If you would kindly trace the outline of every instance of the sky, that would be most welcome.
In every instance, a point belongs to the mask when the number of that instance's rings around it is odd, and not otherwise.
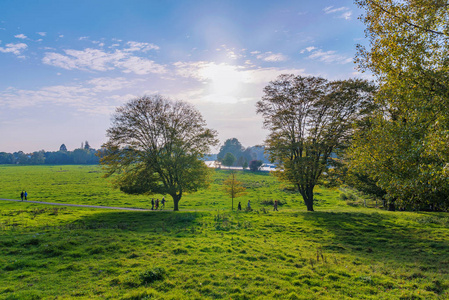
[[[255,112],[255,105],[263,95],[263,88],[281,74],[292,74],[304,76],[319,76],[330,79],[366,78],[366,74],[358,72],[353,61],[357,44],[366,44],[364,25],[358,18],[362,13],[351,0],[287,0],[244,0],[208,1],[190,0],[122,0],[0,0],[0,152],[57,151],[63,142],[71,152],[87,140],[91,147],[98,149],[107,141],[106,131],[111,125],[111,118],[116,108],[133,99],[145,95],[159,94],[193,104],[201,113],[209,128],[215,129],[222,144],[226,139],[236,138],[246,147],[263,144],[268,132],[263,128],[262,117]]]

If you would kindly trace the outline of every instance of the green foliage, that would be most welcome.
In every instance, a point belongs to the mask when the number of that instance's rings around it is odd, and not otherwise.
[[[216,132],[205,127],[205,122],[199,112],[189,104],[179,101],[175,102],[158,95],[135,99],[117,109],[116,113],[113,117],[112,127],[107,130],[108,141],[104,146],[106,150],[102,156],[101,163],[106,171],[105,177],[114,176],[114,182],[123,192],[135,194],[168,194],[173,198],[174,210],[179,210],[178,205],[183,193],[194,192],[208,185],[208,169],[204,162],[200,159],[209,151],[209,147],[217,143]]]
[[[263,164],[264,163],[260,160],[251,160],[249,164],[249,167],[250,171],[255,172],[260,170],[260,168]]]
[[[346,147],[350,141],[353,125],[368,114],[372,107],[374,86],[366,81],[355,79],[328,82],[325,78],[282,75],[265,87],[263,99],[257,103],[257,112],[264,117],[264,126],[271,131],[266,141],[271,158],[280,162],[282,171],[276,173],[281,179],[290,183],[296,187],[301,194],[309,211],[313,211],[313,189],[330,166],[335,166],[331,154],[338,149]]]
[[[220,148],[220,150],[217,156],[219,160],[224,161],[222,160],[226,157],[227,153],[229,153],[233,155],[235,159],[239,158],[242,156],[245,149],[240,142],[235,138],[231,138],[233,139],[227,139],[224,143]]]
[[[359,46],[358,64],[362,70],[369,70],[376,75],[379,83],[379,92],[376,98],[380,108],[373,117],[370,125],[359,132],[351,154],[351,167],[355,172],[365,175],[386,193],[386,197],[391,203],[418,208],[430,207],[446,210],[449,206],[447,195],[449,191],[449,152],[448,148],[449,112],[448,82],[449,66],[447,56],[449,49],[448,39],[449,35],[447,1],[398,1],[373,0],[355,2],[365,10],[364,18],[371,47],[369,49]]]
[[[164,268],[157,267],[149,270],[147,270],[139,274],[139,277],[142,283],[142,284],[147,285],[145,284],[150,284],[156,281],[162,280],[165,278],[166,274],[166,272]]]
[[[225,166],[232,166],[236,160],[236,157],[231,153],[229,152],[225,154],[222,160],[222,164]]]

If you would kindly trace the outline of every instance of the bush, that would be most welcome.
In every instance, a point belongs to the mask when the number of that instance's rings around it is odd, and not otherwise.
[[[139,276],[141,280],[142,284],[147,284],[151,283],[155,281],[162,280],[165,278],[166,272],[164,268],[161,268],[157,267],[152,269],[141,273]]]
[[[262,165],[264,163],[260,160],[251,160],[249,164],[249,169],[254,172],[258,171]]]
[[[349,200],[353,201],[357,200],[357,198],[354,194],[350,193],[341,193],[340,195],[340,199],[343,200]]]

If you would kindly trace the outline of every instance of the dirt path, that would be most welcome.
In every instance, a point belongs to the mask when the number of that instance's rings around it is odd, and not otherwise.
[[[130,208],[120,207],[98,206],[92,205],[80,205],[76,204],[56,203],[49,202],[33,201],[23,201],[19,200],[9,199],[0,198],[0,200],[7,201],[21,202],[28,203],[32,203],[48,205],[62,206],[81,207],[90,208],[111,209],[119,210],[134,211],[152,211],[149,209]]]

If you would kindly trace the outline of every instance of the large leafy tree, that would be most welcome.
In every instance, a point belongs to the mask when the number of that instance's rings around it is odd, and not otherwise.
[[[361,118],[367,108],[372,102],[372,94],[374,87],[366,81],[356,80],[335,81],[331,82],[319,77],[305,77],[290,75],[282,75],[265,87],[263,99],[257,103],[257,112],[264,117],[264,126],[271,131],[266,141],[267,149],[272,160],[279,162],[283,172],[277,172],[278,176],[294,185],[302,196],[309,212],[313,210],[313,190],[322,175],[332,163],[331,155],[335,149],[346,146],[351,135],[353,123]]]
[[[229,167],[233,165],[236,160],[236,157],[231,153],[230,152],[226,153],[226,154],[222,160],[222,164]]]
[[[214,130],[208,129],[200,113],[188,103],[180,101],[174,101],[159,95],[153,95],[135,99],[118,108],[113,116],[112,125],[107,131],[108,142],[103,146],[106,150],[101,160],[106,169],[106,177],[113,175],[114,183],[124,192],[134,194],[168,194],[173,198],[175,211],[179,210],[179,202],[184,192],[193,192],[208,185],[208,168],[201,159],[209,150],[210,146],[217,144],[216,134]]]
[[[404,1],[382,0],[355,1],[361,7],[366,11],[363,19],[367,27],[366,31],[370,44],[368,48],[360,46],[357,59],[361,69],[371,71],[377,78],[379,89],[376,99],[381,108],[372,119],[372,125],[367,132],[360,132],[353,149],[351,167],[357,171],[365,174],[386,192],[391,205],[398,201],[400,205],[416,206],[429,205],[434,206],[449,206],[449,164],[449,85],[449,3],[444,0],[414,0]]]
[[[219,160],[220,160],[224,159],[226,154],[230,153],[237,159],[241,157],[242,156],[245,149],[242,145],[238,140],[237,138],[230,138],[232,139],[227,139],[224,143],[220,148],[220,150],[217,156]]]

